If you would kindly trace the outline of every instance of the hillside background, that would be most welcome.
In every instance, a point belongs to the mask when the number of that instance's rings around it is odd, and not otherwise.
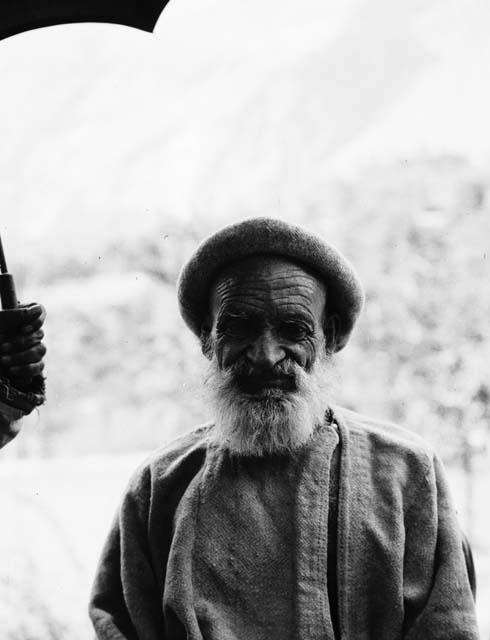
[[[46,325],[48,404],[28,419],[18,439],[0,453],[0,503],[7,516],[0,530],[0,627],[8,640],[78,640],[92,637],[84,610],[96,561],[120,494],[134,467],[152,449],[209,417],[201,392],[202,357],[197,344],[178,316],[174,285],[181,265],[199,241],[222,224],[253,215],[269,215],[308,225],[341,248],[357,267],[366,288],[366,309],[348,348],[337,359],[334,396],[339,404],[411,427],[433,444],[444,459],[461,519],[474,547],[478,577],[478,608],[483,638],[490,638],[490,563],[488,494],[490,487],[490,343],[489,332],[490,146],[487,120],[490,109],[490,9],[484,1],[410,2],[381,0],[336,2],[290,1],[172,0],[152,35],[113,25],[66,25],[28,33],[0,42],[0,134],[0,230],[21,300],[42,302],[49,312]]]

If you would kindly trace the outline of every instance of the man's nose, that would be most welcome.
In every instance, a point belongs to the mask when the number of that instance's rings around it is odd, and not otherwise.
[[[283,360],[286,355],[284,349],[274,336],[271,331],[267,330],[257,337],[247,350],[247,356],[251,363],[266,369],[271,368],[278,363]]]

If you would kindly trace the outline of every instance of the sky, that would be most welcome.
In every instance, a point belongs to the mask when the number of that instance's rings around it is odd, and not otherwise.
[[[307,194],[332,177],[350,175],[360,167],[421,154],[463,154],[485,165],[490,155],[486,126],[490,105],[490,39],[490,6],[483,0],[426,0],[422,1],[362,0],[329,1],[255,0],[172,0],[163,12],[153,34],[115,25],[95,24],[62,25],[28,32],[0,41],[0,75],[3,84],[0,105],[0,229],[15,256],[43,249],[61,254],[95,250],[109,238],[148,233],[160,219],[192,221],[204,217],[222,221],[262,213],[293,218]]]

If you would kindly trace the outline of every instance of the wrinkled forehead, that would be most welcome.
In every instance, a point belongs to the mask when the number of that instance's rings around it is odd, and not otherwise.
[[[232,308],[246,313],[261,312],[279,313],[288,311],[292,313],[302,311],[319,318],[323,316],[326,300],[326,291],[324,283],[313,273],[298,263],[279,256],[270,256],[258,255],[248,257],[227,266],[217,275],[211,288],[210,305],[213,316],[225,308]]]

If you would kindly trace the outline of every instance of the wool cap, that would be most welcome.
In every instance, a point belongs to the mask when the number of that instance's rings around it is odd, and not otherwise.
[[[329,311],[338,316],[336,352],[345,346],[363,306],[364,296],[360,279],[349,261],[335,248],[320,237],[303,228],[278,219],[261,217],[248,219],[223,228],[203,241],[181,270],[177,286],[180,312],[187,325],[199,337],[203,321],[209,307],[210,287],[220,271],[227,265],[253,255],[270,255],[289,259],[313,272],[326,285]]]

